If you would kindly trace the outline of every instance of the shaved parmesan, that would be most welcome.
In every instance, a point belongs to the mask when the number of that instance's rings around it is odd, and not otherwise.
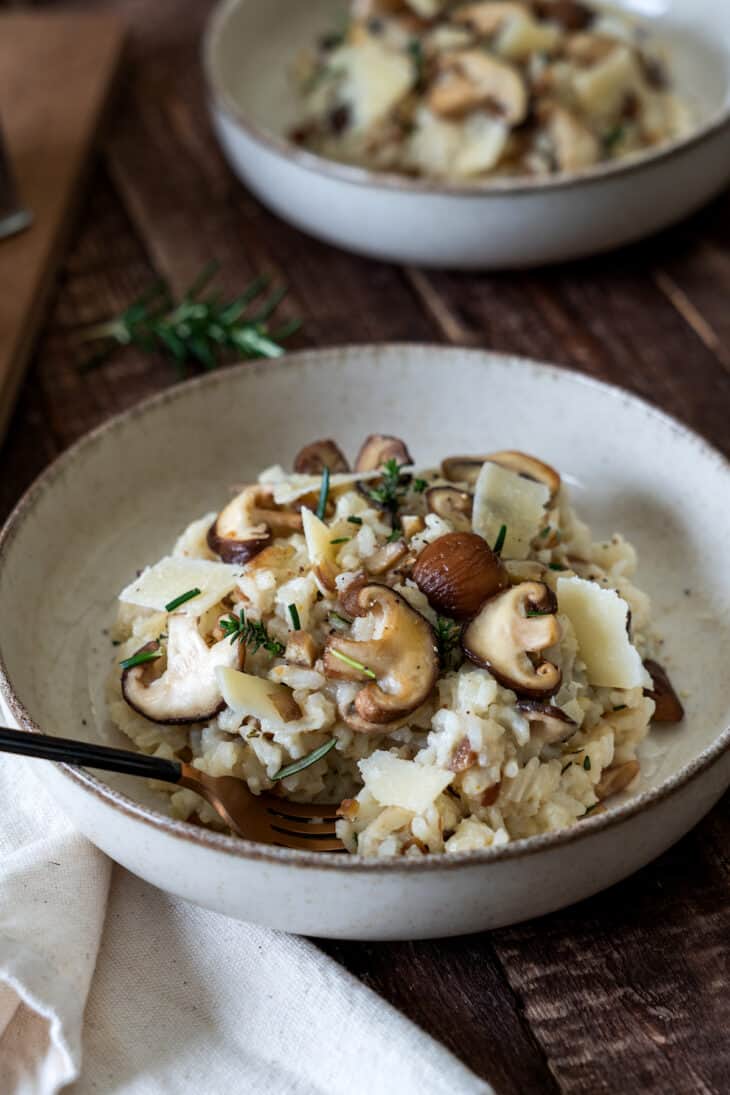
[[[627,629],[629,606],[614,590],[604,588],[596,583],[576,577],[558,579],[557,590],[559,610],[569,618],[577,639],[579,657],[585,662],[589,683],[594,686],[627,689],[646,685],[648,679],[639,654],[630,641]]]
[[[610,52],[603,61],[577,73],[573,81],[575,93],[583,110],[588,116],[600,119],[610,119],[619,115],[628,95],[640,86],[640,74],[632,52],[628,47],[620,46]]]
[[[492,546],[497,540],[502,526],[506,526],[506,537],[502,551],[504,558],[523,560],[527,558],[531,542],[543,526],[545,517],[545,507],[550,497],[548,486],[525,478],[494,463],[486,462],[482,467],[475,486],[472,523],[474,531],[480,535]]]
[[[337,51],[331,62],[333,66],[343,69],[343,79],[341,87],[343,101],[352,105],[352,131],[366,130],[386,116],[395,105],[410,91],[415,79],[415,68],[408,54],[392,50],[369,36],[356,46],[347,46]]]
[[[291,690],[280,684],[230,668],[220,667],[216,671],[217,680],[224,700],[228,707],[240,715],[255,717],[261,721],[265,729],[269,726],[281,729],[301,716],[292,695]]]
[[[120,594],[119,600],[123,603],[163,612],[166,605],[185,593],[195,588],[200,589],[200,594],[179,607],[178,611],[185,614],[199,616],[220,601],[233,590],[242,574],[241,567],[214,561],[177,556],[168,556],[146,570]]]
[[[409,156],[414,166],[425,173],[435,176],[453,175],[466,178],[488,171],[495,166],[505,149],[509,135],[509,128],[505,123],[482,112],[474,111],[463,120],[458,121],[442,119],[425,108],[418,112],[416,123],[409,145]]]
[[[336,555],[336,546],[331,543],[332,531],[316,514],[305,508],[301,508],[302,520],[307,549],[312,568],[334,564]]]
[[[318,494],[321,487],[322,479],[321,475],[288,474],[278,467],[272,467],[259,477],[259,483],[273,486],[273,500],[275,504],[285,506],[307,495]],[[330,475],[330,494],[334,495],[353,486],[360,481],[367,481],[380,478],[383,472],[378,470],[373,472],[353,473],[338,473]]]
[[[560,29],[555,25],[536,21],[525,12],[524,16],[508,20],[496,41],[494,48],[498,54],[515,61],[525,61],[532,53],[548,53],[554,49],[560,38]]]
[[[388,752],[380,750],[357,763],[367,789],[382,806],[397,806],[417,814],[423,813],[453,780],[453,773],[437,768],[401,759]]]

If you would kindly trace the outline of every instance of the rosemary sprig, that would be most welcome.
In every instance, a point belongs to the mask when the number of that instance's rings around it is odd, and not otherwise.
[[[299,613],[296,604],[289,604],[288,609],[292,623],[293,629],[297,631],[301,630],[301,623]]]
[[[507,526],[503,524],[500,528],[493,550],[494,554],[498,556],[500,555],[503,549],[507,533]]]
[[[224,356],[242,356],[246,358],[277,358],[285,352],[281,342],[298,330],[300,321],[292,321],[271,329],[269,321],[286,294],[286,286],[275,288],[252,311],[251,306],[270,287],[270,278],[258,277],[238,297],[227,301],[216,291],[204,292],[217,271],[217,264],[211,262],[177,303],[165,284],[159,283],[138,298],[117,317],[89,327],[79,332],[77,342],[99,342],[99,350],[81,367],[87,371],[103,363],[117,347],[132,345],[148,353],[168,353],[182,370],[195,363],[208,370],[216,369]]]
[[[443,617],[437,617],[435,631],[440,664],[443,670],[455,668],[458,661],[458,653],[460,634],[460,629],[458,624],[451,620]]]
[[[310,766],[323,757],[336,745],[336,739],[332,738],[327,742],[313,751],[313,752],[289,765],[282,768],[271,777],[273,781],[278,781],[293,775]]]
[[[367,494],[376,504],[389,513],[394,530],[400,530],[398,512],[401,501],[408,491],[409,477],[402,474],[401,467],[395,458],[390,458],[382,467],[382,478],[377,486],[367,489]]]
[[[284,645],[278,641],[270,637],[263,622],[246,619],[245,611],[242,611],[240,617],[232,614],[220,621],[220,625],[225,637],[229,637],[232,644],[238,641],[251,647],[253,654],[263,647],[272,657],[283,655],[285,649]]]
[[[326,465],[323,470],[320,493],[316,510],[316,515],[320,520],[324,520],[330,488],[330,470]]]

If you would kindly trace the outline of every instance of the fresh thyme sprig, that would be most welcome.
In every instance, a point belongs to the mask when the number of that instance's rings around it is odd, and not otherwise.
[[[382,468],[382,477],[378,485],[367,489],[367,493],[374,502],[390,514],[394,530],[400,530],[398,514],[400,503],[408,491],[410,478],[402,473],[402,467],[394,457],[385,462]]]
[[[273,781],[278,781],[286,778],[310,766],[323,757],[336,745],[336,738],[332,738],[323,745],[319,747],[309,754],[287,766],[283,767],[271,777]]]
[[[301,326],[299,321],[291,321],[272,328],[269,321],[286,294],[286,286],[275,288],[251,311],[251,306],[270,287],[270,278],[258,277],[237,298],[227,301],[216,291],[204,292],[217,271],[217,264],[210,263],[178,303],[165,284],[159,283],[138,298],[116,318],[91,326],[79,332],[77,342],[97,342],[101,348],[81,367],[87,370],[100,365],[119,346],[134,346],[146,352],[170,354],[181,370],[192,364],[197,364],[208,370],[216,368],[225,356],[242,356],[246,358],[276,358],[285,353],[281,343]]]
[[[284,652],[285,648],[283,644],[270,637],[263,622],[246,619],[245,611],[242,611],[240,617],[232,614],[220,621],[220,625],[225,637],[229,637],[232,644],[238,641],[250,646],[254,654],[263,647],[272,657],[281,656]]]
[[[435,629],[439,658],[442,669],[447,670],[455,668],[459,660],[459,651],[460,630],[459,625],[452,620],[438,616]]]

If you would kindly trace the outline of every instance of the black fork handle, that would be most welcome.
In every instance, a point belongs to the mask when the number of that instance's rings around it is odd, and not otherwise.
[[[181,763],[133,752],[79,741],[21,731],[0,727],[0,752],[8,753],[127,774],[177,784],[181,777]]]

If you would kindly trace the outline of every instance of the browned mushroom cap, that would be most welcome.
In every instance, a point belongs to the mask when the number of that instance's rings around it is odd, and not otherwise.
[[[430,487],[425,493],[429,511],[445,519],[458,522],[462,518],[470,519],[473,505],[473,496],[468,492],[462,491],[454,487],[444,486]]]
[[[684,719],[684,709],[665,670],[654,660],[648,659],[643,662],[645,667],[652,679],[652,689],[645,689],[643,694],[655,701],[655,710],[652,721],[659,722],[675,723]]]
[[[516,705],[521,714],[530,722],[532,735],[545,744],[553,744],[567,741],[578,729],[577,724],[564,713],[560,708],[534,700],[520,700]]]
[[[396,591],[376,583],[361,584],[353,583],[342,596],[343,609],[351,616],[373,615],[376,637],[363,641],[351,640],[339,634],[329,635],[324,654],[325,674],[329,677],[365,682],[355,698],[352,710],[344,713],[345,720],[356,729],[377,732],[408,716],[426,700],[435,685],[439,670],[438,654],[434,633],[428,622]]]
[[[482,456],[458,456],[445,459],[442,463],[441,468],[443,477],[451,482],[464,483],[470,485],[475,484],[484,463],[489,462],[497,464],[524,477],[544,484],[551,491],[551,503],[561,488],[561,479],[557,471],[549,465],[528,454],[514,450],[504,450]]]
[[[260,484],[254,484],[245,488],[223,509],[209,530],[207,537],[208,547],[226,563],[243,564],[260,552],[270,543],[273,536],[285,536],[302,529],[302,515],[278,508],[273,501],[273,487]]]
[[[124,670],[122,676],[122,693],[128,705],[148,720],[162,724],[188,724],[212,719],[225,705],[216,675],[217,667],[242,669],[246,648],[225,638],[209,648],[200,633],[196,617],[175,613],[168,618],[168,636],[166,656]],[[141,652],[162,652],[160,641],[145,644]]]
[[[404,442],[396,437],[386,435],[374,434],[366,438],[358,454],[354,468],[355,472],[366,472],[375,471],[383,467],[387,461],[394,459],[399,466],[409,465],[414,462]]]
[[[438,58],[439,72],[428,93],[427,100],[429,108],[437,115],[447,118],[457,118],[477,108],[487,106],[498,112],[508,125],[515,126],[524,121],[527,115],[529,99],[527,86],[519,71],[514,67],[479,49],[443,52]]]
[[[555,613],[557,609],[556,597],[543,583],[525,582],[505,590],[485,603],[477,617],[465,628],[462,638],[462,646],[467,657],[490,672],[504,686],[525,697],[538,698],[554,694],[561,684],[561,671],[552,663],[536,658],[536,665],[530,657],[556,644],[562,635]]]
[[[453,532],[445,535],[432,542],[421,552],[414,567],[412,577],[433,608],[438,612],[455,619],[469,619],[477,613],[484,602],[509,585],[509,578],[502,563],[483,538],[472,532]]]
[[[335,442],[330,439],[321,439],[313,442],[305,446],[297,455],[294,462],[294,469],[296,473],[316,475],[321,474],[326,467],[333,473],[346,473],[350,471],[349,463]]]

